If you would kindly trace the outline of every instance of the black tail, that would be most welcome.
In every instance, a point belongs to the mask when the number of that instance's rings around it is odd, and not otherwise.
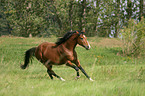
[[[28,66],[29,62],[31,57],[35,55],[34,54],[36,49],[36,47],[34,47],[30,49],[25,52],[25,58],[24,65],[21,65],[21,68],[24,69]]]

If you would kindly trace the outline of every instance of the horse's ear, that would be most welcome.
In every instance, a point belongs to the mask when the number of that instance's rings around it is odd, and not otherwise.
[[[82,35],[80,34],[85,34],[85,31],[76,31],[77,34]]]
[[[77,34],[80,34],[78,33],[80,32],[76,31]]]

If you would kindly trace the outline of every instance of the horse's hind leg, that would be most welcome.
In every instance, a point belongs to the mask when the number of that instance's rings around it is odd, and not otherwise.
[[[52,65],[51,64],[48,68],[47,66],[47,72],[52,80],[54,75],[56,77],[63,81],[65,81],[62,77],[58,76],[52,69]]]
[[[51,73],[52,65],[48,68],[47,67],[47,72],[51,79],[53,79],[53,77]]]
[[[77,79],[80,77],[79,72],[79,68],[74,65],[69,61],[68,61],[66,65],[76,70],[77,74],[76,80]]]

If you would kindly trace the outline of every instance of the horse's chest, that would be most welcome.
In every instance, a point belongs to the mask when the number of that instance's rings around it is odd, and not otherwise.
[[[68,51],[62,54],[61,55],[59,59],[60,63],[64,63],[63,64],[67,62],[68,60],[73,61],[74,59],[73,53]]]
[[[66,55],[67,59],[71,61],[75,60],[74,59],[74,57],[73,52],[67,52]]]

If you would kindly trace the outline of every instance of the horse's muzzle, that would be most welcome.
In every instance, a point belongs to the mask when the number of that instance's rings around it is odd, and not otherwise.
[[[90,45],[88,46],[83,46],[87,49],[85,50],[88,50],[92,47]]]

